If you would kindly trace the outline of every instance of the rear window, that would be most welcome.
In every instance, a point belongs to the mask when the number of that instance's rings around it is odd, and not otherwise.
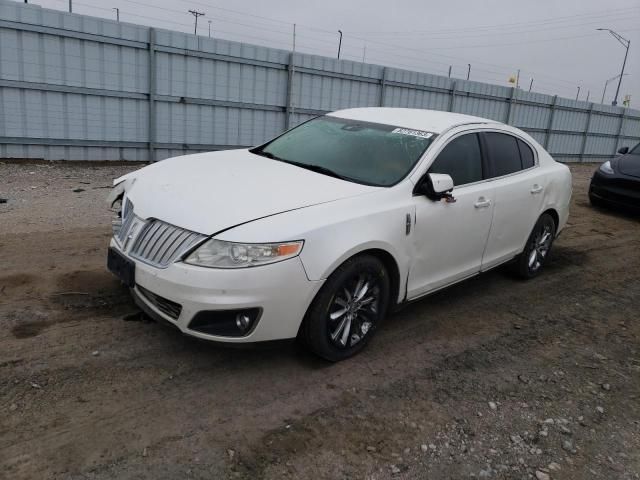
[[[492,169],[492,177],[498,177],[510,174],[522,170],[522,165],[516,137],[506,134],[493,132],[486,132],[484,136]]]
[[[520,153],[522,165],[522,169],[527,169],[533,167],[535,163],[534,156],[532,149],[523,141],[517,138],[517,141]]]

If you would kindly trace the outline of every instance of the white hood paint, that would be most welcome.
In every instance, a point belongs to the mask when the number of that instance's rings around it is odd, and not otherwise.
[[[173,158],[156,163],[118,179],[114,183],[127,180],[127,195],[133,203],[136,215],[143,218],[157,218],[180,227],[204,234],[212,234],[239,224],[279,213],[376,191],[378,188],[345,181],[253,154],[245,149],[196,154]]]

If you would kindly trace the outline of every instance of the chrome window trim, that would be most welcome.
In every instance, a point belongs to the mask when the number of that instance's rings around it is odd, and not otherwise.
[[[516,133],[498,128],[494,127],[489,127],[483,126],[464,130],[453,134],[438,150],[433,156],[433,160],[428,165],[425,170],[425,174],[428,173],[429,169],[438,156],[449,143],[461,136],[469,134],[475,134],[488,132],[501,133],[510,135],[522,141],[531,148],[534,154],[534,166],[521,170],[497,177],[492,177],[475,182],[458,185],[454,185],[453,192],[457,189],[470,187],[506,178],[536,169],[540,167],[538,151],[529,141]],[[465,124],[453,126],[441,134],[441,136],[445,133],[450,131],[455,128],[468,125],[490,125],[487,123],[482,124]],[[427,148],[425,156],[429,153]]]

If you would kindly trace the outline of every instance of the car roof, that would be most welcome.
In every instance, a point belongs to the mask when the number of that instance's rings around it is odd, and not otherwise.
[[[433,110],[405,108],[372,107],[339,110],[328,114],[335,117],[391,125],[406,128],[426,131],[439,134],[455,126],[470,124],[500,124],[500,122],[479,117],[455,113]]]

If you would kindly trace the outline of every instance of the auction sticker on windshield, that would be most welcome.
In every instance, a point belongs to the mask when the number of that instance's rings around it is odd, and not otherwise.
[[[392,133],[397,133],[407,135],[424,138],[431,138],[434,134],[431,132],[429,132],[404,128],[397,128],[392,131]]]

